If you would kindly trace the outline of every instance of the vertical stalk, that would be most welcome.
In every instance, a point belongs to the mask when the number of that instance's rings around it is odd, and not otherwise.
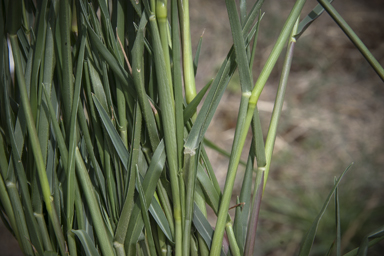
[[[282,74],[280,80],[276,98],[275,100],[274,107],[270,123],[268,134],[266,139],[265,150],[266,157],[265,176],[264,180],[263,191],[264,191],[269,172],[275,141],[278,123],[283,105],[286,88],[289,74],[292,61],[294,48],[296,41],[294,35],[296,34],[299,20],[297,20],[293,29],[288,43],[287,50],[283,66]]]
[[[187,256],[190,254],[191,230],[193,211],[194,196],[195,190],[195,185],[197,165],[197,156],[199,149],[195,150],[190,150],[186,148],[184,152],[184,157],[185,169],[187,173],[185,178],[187,183],[186,185],[185,208],[185,220],[183,234],[184,239],[183,240],[183,254],[181,255]]]
[[[196,95],[196,91],[194,74],[193,59],[191,41],[190,27],[189,6],[189,0],[178,0],[179,6],[179,15],[181,23],[182,40],[183,60],[184,81],[186,100],[188,105]]]
[[[179,170],[179,179],[180,193],[181,205],[182,225],[184,225],[185,215],[185,193],[184,176],[182,172],[183,164],[183,156],[184,136],[183,105],[184,101],[182,89],[182,81],[181,58],[181,48],[179,30],[179,24],[177,8],[177,0],[172,0],[171,5],[172,39],[172,47],[173,69],[174,96],[175,100],[176,133],[177,149],[177,154]]]
[[[155,64],[158,85],[159,89],[160,105],[162,122],[164,126],[164,136],[166,152],[168,162],[174,209],[175,233],[175,255],[178,256],[182,255],[182,228],[181,211],[180,192],[178,178],[177,147],[175,135],[176,133],[176,127],[174,103],[172,103],[174,100],[169,89],[169,84],[168,77],[166,74],[164,56],[160,42],[160,37],[155,16],[152,12],[149,18],[153,41],[153,49]]]
[[[167,0],[157,0],[156,3],[156,16],[158,23],[160,35],[161,43],[163,51],[164,58],[166,66],[166,72],[168,77],[170,90],[172,96],[174,95],[173,91],[172,80],[170,62],[169,48],[168,39],[168,25],[167,14],[168,10],[167,7]]]

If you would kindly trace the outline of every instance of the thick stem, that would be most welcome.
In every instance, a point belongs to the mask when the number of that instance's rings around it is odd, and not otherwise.
[[[189,0],[179,0],[179,14],[181,22],[182,39],[183,61],[184,81],[186,100],[188,104],[191,102],[196,95],[195,79],[194,74],[193,59],[191,41],[190,27],[189,8]]]

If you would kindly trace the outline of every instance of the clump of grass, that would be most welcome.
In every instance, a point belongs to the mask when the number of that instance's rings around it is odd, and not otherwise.
[[[0,12],[4,21],[1,27],[1,86],[0,182],[1,218],[18,241],[24,254],[29,255],[218,255],[253,255],[260,206],[270,167],[277,128],[296,42],[304,31],[324,9],[319,5],[301,23],[299,18],[305,0],[298,0],[292,9],[266,63],[257,80],[253,82],[252,69],[262,15],[260,11],[264,0],[259,0],[248,10],[246,0],[239,1],[240,16],[235,1],[226,0],[233,41],[233,45],[214,79],[197,94],[195,84],[195,71],[198,65],[200,43],[195,56],[192,56],[188,0],[123,1],[54,1],[42,0],[35,6],[33,2],[17,0],[0,3]],[[224,191],[221,191],[204,148],[204,136],[228,83],[237,68],[242,95]],[[275,64],[286,45],[287,47],[281,78],[268,133],[264,141],[257,109],[258,99]],[[228,213],[241,153],[250,127],[253,135],[241,191],[234,221]],[[348,167],[335,183],[323,206],[303,240],[299,255],[308,255],[320,220]],[[384,72],[379,64],[327,2],[320,1],[351,38],[381,77]],[[6,56],[10,55],[5,38],[10,39],[16,74],[12,80]],[[383,231],[379,230],[364,241],[362,249],[382,238]],[[207,207],[211,207],[218,218],[214,229],[207,220]],[[338,224],[336,247],[340,245],[340,229]],[[201,110],[196,114],[196,108],[205,96]],[[256,171],[256,181],[252,181],[252,173]]]

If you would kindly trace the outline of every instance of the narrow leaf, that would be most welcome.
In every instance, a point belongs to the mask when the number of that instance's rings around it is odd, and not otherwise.
[[[338,179],[334,186],[330,192],[321,209],[318,215],[315,219],[306,235],[305,236],[302,242],[302,244],[299,252],[299,256],[304,256],[309,255],[314,240],[316,235],[318,225],[330,201],[332,196],[339,184],[341,180],[350,168],[352,165],[351,163],[345,170]]]
[[[293,36],[297,39],[301,36],[310,25],[324,12],[324,8],[319,4],[299,23],[297,33]],[[330,3],[332,3],[334,1],[332,0],[326,0]]]
[[[99,254],[98,250],[96,249],[94,241],[91,238],[85,230],[72,230],[72,231],[79,239],[87,256],[98,256]]]
[[[152,201],[150,200],[154,194],[156,187],[156,185],[159,179],[165,164],[166,159],[164,142],[162,140],[154,153],[149,167],[142,183],[147,203]],[[133,209],[128,228],[129,232],[127,233],[126,240],[129,246],[135,246],[136,242],[137,242],[144,224],[141,216],[140,209],[137,202],[136,202]],[[148,209],[149,205],[146,206]]]
[[[211,248],[212,239],[214,231],[210,224],[204,215],[196,204],[195,202],[194,204],[193,223],[195,227],[204,240],[209,249]],[[222,256],[226,255],[222,248],[220,256],[221,255]]]
[[[169,224],[167,219],[160,205],[155,198],[156,197],[152,197],[151,203],[149,207],[149,210],[152,216],[160,228],[166,236],[171,243],[175,243],[174,242]]]
[[[156,253],[152,232],[148,212],[146,199],[145,197],[143,188],[140,181],[140,176],[137,165],[136,166],[136,182],[139,194],[141,209],[142,216],[144,223],[146,233],[146,237],[148,242],[149,248],[151,255],[156,255]]]
[[[101,105],[99,101],[95,95],[92,95],[94,102],[95,105],[99,113],[101,119],[104,125],[104,126],[108,133],[114,146],[116,151],[119,156],[122,163],[125,169],[128,170],[128,158],[129,154],[119,134],[116,130],[111,121],[107,113]]]
[[[196,112],[197,106],[199,105],[205,94],[207,92],[211,85],[213,81],[214,80],[211,80],[205,85],[195,97],[186,107],[183,112],[184,124],[188,122],[188,121]]]

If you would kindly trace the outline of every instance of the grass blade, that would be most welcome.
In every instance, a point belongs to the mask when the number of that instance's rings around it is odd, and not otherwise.
[[[337,180],[334,185],[323,205],[319,213],[313,222],[309,230],[303,239],[301,247],[300,246],[299,256],[302,256],[309,255],[312,245],[316,235],[318,225],[330,201],[332,196],[339,184],[341,180],[350,168],[352,164],[351,165],[347,167]]]
[[[213,229],[204,215],[196,204],[194,206],[193,223],[195,227],[204,240],[209,249],[211,249],[212,238],[213,236],[214,231]],[[220,256],[221,255],[222,256],[227,255],[225,254],[222,248]]]
[[[15,36],[10,36],[15,62],[16,70],[16,74],[19,82],[18,84],[23,107],[26,114],[27,126],[32,147],[32,151],[35,158],[35,162],[37,166],[40,184],[44,199],[46,208],[50,218],[53,224],[56,236],[59,243],[59,246],[62,254],[65,254],[64,244],[65,242],[64,236],[60,226],[57,214],[53,204],[51,200],[50,190],[48,180],[46,175],[45,164],[42,157],[41,150],[33,117],[28,98],[24,77],[22,72],[20,50],[18,46],[17,37]]]
[[[69,134],[69,149],[68,153],[69,157],[68,159],[67,182],[67,202],[66,206],[67,224],[67,231],[70,233],[72,229],[74,212],[74,207],[75,195],[76,191],[75,180],[75,149],[77,141],[77,117],[78,107],[80,99],[81,85],[83,69],[84,54],[86,37],[85,36],[86,29],[82,28],[81,31],[81,38],[80,49],[77,62],[74,97],[72,100],[73,105],[71,109],[70,117]],[[70,247],[71,252],[75,253],[76,249],[75,247]],[[69,242],[69,245],[75,246],[75,243]]]
[[[251,77],[250,73],[248,60],[244,38],[242,34],[242,29],[238,15],[235,0],[226,0],[226,5],[230,22],[233,41],[236,57],[237,62],[241,88],[242,93],[249,93],[251,89],[252,84],[251,83]]]
[[[105,110],[102,106],[98,99],[95,95],[92,95],[94,103],[98,111],[105,128],[109,135],[117,153],[118,154],[123,165],[126,170],[128,170],[128,158],[129,154],[121,138],[110,120],[109,116]]]
[[[132,66],[132,72],[134,83],[141,109],[143,112],[143,116],[146,123],[147,128],[152,150],[155,151],[159,143],[159,137],[154,116],[149,102],[147,96],[145,89],[144,82],[144,69],[145,67],[143,62],[144,44],[144,32],[147,22],[146,14],[144,13],[141,18],[139,27],[137,32],[136,37],[132,51],[132,59],[133,57]]]
[[[132,169],[130,173],[128,189],[126,197],[120,216],[118,224],[116,230],[114,238],[114,246],[118,255],[125,255],[124,245],[124,241],[127,234],[128,226],[132,211],[134,204],[134,196],[135,188],[136,172]]]
[[[193,62],[194,70],[194,75],[196,76],[198,65],[200,53],[201,49],[202,41],[204,33],[204,30],[202,34],[200,37],[197,47],[195,55]]]
[[[72,105],[73,98],[73,94],[74,86],[72,80],[73,75],[72,74],[73,71],[72,62],[71,46],[70,31],[71,24],[70,17],[70,0],[60,0],[60,13],[61,13],[59,22],[61,35],[61,50],[60,48],[62,59],[62,89],[63,87],[62,94],[64,109],[63,113],[66,126],[70,125],[70,117]],[[70,130],[66,127],[66,133]]]
[[[213,243],[211,255],[218,255],[219,246],[222,242],[225,228],[231,232],[229,234],[231,250],[235,255],[240,255],[240,250],[235,240],[232,236],[231,223],[227,221],[228,210],[237,171],[237,166],[239,162],[242,149],[241,135],[246,133],[246,118],[249,98],[251,94],[251,78],[245,44],[242,34],[240,22],[237,11],[235,1],[231,0],[226,0],[226,4],[231,27],[232,34],[238,67],[242,94],[236,127],[235,137],[233,142],[231,155],[227,173],[225,185],[217,219],[215,233],[213,239]]]
[[[95,246],[94,242],[90,237],[86,231],[82,230],[72,230],[73,233],[77,236],[80,241],[85,252],[87,256],[98,256],[99,254],[99,253]]]
[[[164,139],[166,146],[166,155],[169,168],[169,173],[171,184],[173,203],[175,230],[175,238],[176,242],[175,251],[175,256],[181,256],[182,242],[182,226],[180,193],[178,177],[179,170],[178,168],[177,147],[175,135],[176,131],[175,111],[173,93],[172,95],[169,86],[171,82],[168,78],[166,70],[166,65],[163,52],[158,28],[153,12],[149,18],[152,37],[153,54],[159,91],[159,95],[161,115],[163,125]]]
[[[246,240],[247,228],[249,213],[250,213],[252,185],[252,179],[254,159],[255,154],[253,150],[254,146],[252,142],[251,149],[249,155],[244,176],[239,199],[239,203],[244,203],[244,206],[236,208],[236,212],[234,224],[234,229],[235,235],[241,254],[243,254]]]
[[[103,255],[115,255],[112,246],[111,237],[108,235],[104,221],[93,189],[93,186],[88,173],[79,149],[76,146],[76,165],[77,175],[89,209],[92,218],[93,224],[94,229],[98,238],[99,243],[101,251],[102,251]]]
[[[23,200],[23,204],[25,209],[20,217],[25,219],[27,226],[31,234],[21,239],[29,239],[30,235],[32,236],[30,241],[32,242],[38,252],[42,253],[43,251],[42,240],[34,214],[29,187],[28,186],[28,181],[24,167],[21,161],[21,155],[20,146],[22,149],[23,140],[16,141],[14,132],[12,127],[11,120],[12,120],[11,116],[9,100],[9,96],[6,88],[4,86],[4,99],[8,131],[8,135],[11,143],[12,151],[12,157],[9,159],[14,162],[12,165],[8,165],[8,168],[12,168],[12,175],[8,169],[8,178],[10,183],[14,184],[16,176],[18,180],[18,185],[21,193],[21,197]],[[20,131],[18,126],[15,131]],[[11,176],[15,176],[14,178]],[[19,208],[15,208],[16,210]]]
[[[374,245],[383,240],[384,240],[384,236],[379,236],[374,238],[368,242],[368,247],[370,247]],[[353,256],[357,255],[358,251],[360,247],[359,247],[357,248],[356,248],[345,254],[343,255],[346,256]]]
[[[213,79],[206,84],[194,98],[185,108],[183,112],[183,117],[184,123],[185,125],[188,121],[196,112],[197,107],[200,103],[206,93],[210,87],[213,81]]]
[[[209,91],[202,107],[190,132],[186,140],[185,144],[185,148],[196,149],[199,144],[200,144],[217,108],[221,98],[228,84],[230,79],[237,68],[237,64],[235,58],[235,52],[233,46],[228,53],[219,70],[215,78],[212,83],[210,91]],[[251,12],[247,17],[247,21],[242,30],[242,36],[246,37],[253,34],[254,31],[251,31],[248,35],[247,33],[256,17],[257,13],[261,6],[263,0],[259,0],[255,5]]]
[[[296,39],[297,40],[314,21],[324,12],[324,8],[319,4],[300,22],[298,27],[297,32],[294,36]],[[330,3],[332,3],[334,1],[332,0],[326,0]]]
[[[299,19],[298,18],[291,32],[291,36],[288,42],[287,50],[283,65],[282,74],[280,79],[277,93],[275,101],[272,115],[266,140],[265,145],[265,150],[266,162],[265,169],[264,190],[265,188],[270,168],[273,151],[276,137],[278,124],[283,106],[285,93],[288,81],[288,79],[292,62],[294,49],[296,42],[294,36],[296,33]]]
[[[368,253],[369,241],[375,239],[383,239],[384,233],[384,228],[382,228],[377,231],[372,233],[365,238],[362,242],[357,252],[357,256],[364,256],[368,255]]]
[[[147,204],[149,201],[150,203],[155,191],[156,185],[159,179],[165,164],[166,157],[165,150],[165,146],[162,140],[154,153],[149,167],[142,183],[144,190]],[[137,202],[136,202],[132,211],[131,217],[129,223],[128,230],[131,232],[128,232],[126,238],[125,245],[129,247],[135,247],[140,235],[142,229],[144,225]],[[146,206],[148,209],[149,205]]]
[[[171,230],[168,222],[163,210],[158,202],[155,198],[156,197],[152,197],[151,203],[149,207],[149,210],[152,216],[160,228],[166,236],[170,242],[174,244],[174,240],[172,236]]]
[[[140,201],[140,205],[142,216],[144,222],[146,237],[151,255],[156,255],[156,253],[152,232],[148,213],[147,204],[144,193],[143,188],[140,181],[140,176],[137,165],[136,166],[136,184],[138,189]]]
[[[123,69],[116,58],[110,52],[101,41],[98,37],[94,30],[91,28],[89,24],[88,24],[87,28],[88,30],[88,34],[92,42],[100,54],[108,64],[110,67],[115,73],[122,84],[126,86],[126,88],[130,95],[134,96],[136,94],[135,90],[132,86],[132,83],[129,83],[130,78],[128,77],[128,73]]]
[[[204,171],[200,163],[197,169],[197,178],[201,185],[201,187],[203,191],[208,204],[214,211],[217,214],[219,208],[220,196],[217,192],[213,185],[208,176]]]

